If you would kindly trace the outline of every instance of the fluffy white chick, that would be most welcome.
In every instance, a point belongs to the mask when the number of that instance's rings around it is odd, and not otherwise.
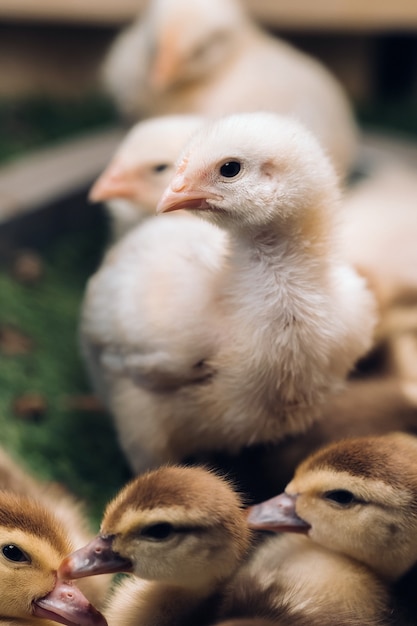
[[[155,214],[155,208],[173,173],[174,164],[184,144],[194,131],[201,126],[204,118],[192,114],[182,115],[161,116],[138,122],[129,131],[106,168],[96,181],[90,191],[89,198],[92,202],[104,201],[111,219],[112,240],[117,240],[143,219]]]
[[[105,84],[123,113],[131,120],[164,113],[195,112],[212,115],[220,115],[242,111],[271,110],[280,113],[293,115],[314,132],[328,151],[340,173],[344,174],[352,162],[356,148],[356,128],[347,98],[337,80],[317,61],[283,41],[264,32],[245,12],[238,0],[152,0],[143,14],[116,38],[104,63],[103,74]]]
[[[333,237],[339,198],[336,175],[315,138],[296,122],[271,113],[249,113],[224,118],[197,132],[186,146],[175,175],[158,206],[159,213],[187,209],[207,219],[200,224],[224,228],[228,242],[219,228],[218,249],[213,251],[214,238],[185,241],[176,225],[176,237],[160,239],[160,228],[170,228],[165,216],[151,238],[150,220],[142,226],[140,247],[133,231],[109,254],[103,267],[89,283],[83,310],[81,329],[88,360],[101,375],[99,385],[115,418],[121,444],[135,471],[180,459],[202,450],[225,450],[233,453],[251,443],[275,441],[308,427],[328,394],[338,388],[357,358],[369,348],[374,320],[373,299],[356,273],[337,259]],[[121,246],[131,254],[120,255]]]
[[[416,244],[417,234],[416,206],[417,200],[417,180],[415,168],[399,162],[382,165],[366,179],[351,190],[345,198],[343,207],[344,219],[341,223],[341,253],[367,278],[379,304],[380,318],[377,330],[377,339],[387,345],[391,369],[403,378],[417,380],[417,248]]]

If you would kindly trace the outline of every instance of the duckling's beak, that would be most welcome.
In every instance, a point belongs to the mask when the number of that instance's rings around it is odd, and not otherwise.
[[[58,576],[63,579],[74,579],[103,573],[128,572],[132,572],[132,562],[128,559],[124,558],[114,551],[112,547],[114,536],[101,536],[99,535],[85,546],[75,551],[65,558],[58,569]]]
[[[296,513],[296,497],[285,493],[280,494],[280,495],[254,506],[249,507],[247,521],[250,528],[260,530],[267,530],[277,532],[292,532],[307,533],[311,526],[300,518]]]
[[[32,604],[32,612],[34,616],[44,619],[51,620],[70,626],[107,626],[107,623],[103,615],[93,607],[78,588],[66,581],[59,581],[51,592],[42,598],[35,600]]]

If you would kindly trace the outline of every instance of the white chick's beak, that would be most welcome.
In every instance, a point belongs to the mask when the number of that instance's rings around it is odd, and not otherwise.
[[[117,198],[134,199],[140,192],[140,178],[138,172],[124,168],[115,163],[111,163],[99,177],[93,185],[89,193],[89,200],[92,202],[104,201]]]
[[[167,35],[167,41],[158,46],[157,52],[151,69],[149,79],[151,88],[158,92],[162,92],[168,89],[173,84],[174,84],[181,72],[181,62],[178,56],[176,49],[175,41],[172,40],[172,36]]]
[[[220,201],[222,197],[202,188],[195,186],[189,181],[182,177],[175,177],[162,196],[156,208],[156,213],[160,214],[182,209],[188,209],[201,210],[214,208],[208,201]]]

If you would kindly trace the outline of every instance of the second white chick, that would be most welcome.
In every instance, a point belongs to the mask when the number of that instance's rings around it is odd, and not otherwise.
[[[336,175],[315,138],[298,123],[268,112],[232,116],[213,122],[193,136],[184,151],[172,181],[158,207],[159,213],[187,209],[206,219],[200,225],[223,228],[228,237],[218,228],[217,247],[193,226],[192,237],[187,238],[175,217],[149,221],[121,241],[108,255],[103,266],[90,281],[83,306],[81,332],[84,351],[98,389],[115,418],[122,447],[136,472],[206,450],[224,450],[233,453],[249,444],[281,440],[286,435],[304,430],[319,413],[321,403],[340,385],[358,357],[370,347],[375,305],[360,276],[337,259],[334,226],[339,197]]]
[[[356,128],[348,101],[341,87],[320,62],[297,50],[285,42],[262,31],[247,14],[238,0],[153,0],[148,3],[147,10],[129,27],[121,33],[112,46],[104,65],[104,81],[122,112],[133,119],[169,113],[191,112],[209,115],[221,115],[244,111],[270,110],[282,114],[293,115],[316,134],[331,157],[339,173],[343,176],[351,164],[356,150]]]
[[[111,219],[112,239],[117,240],[144,219],[155,214],[156,206],[173,173],[174,164],[182,148],[193,132],[201,126],[204,118],[194,115],[172,115],[148,119],[134,125],[124,139],[107,167],[97,180],[90,191],[89,197],[93,202],[104,201]]]
[[[340,238],[341,252],[367,279],[376,296],[380,314],[376,335],[379,342],[386,344],[390,358],[390,368],[404,379],[417,380],[417,244],[417,221],[416,216],[417,194],[417,172],[415,168],[399,163],[392,162],[379,168],[367,179],[352,189],[345,198],[343,208],[345,217]]]

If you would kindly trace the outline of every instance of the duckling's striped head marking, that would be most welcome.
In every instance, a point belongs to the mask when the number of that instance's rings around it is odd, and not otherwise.
[[[409,504],[417,507],[417,439],[402,433],[394,433],[383,437],[373,437],[350,439],[338,442],[319,451],[304,462],[300,467],[300,472],[328,469],[338,472],[345,472],[355,477],[377,481],[382,481],[394,489],[407,489],[413,497]]]
[[[57,520],[50,512],[37,502],[26,497],[14,494],[8,492],[0,491],[0,527],[17,530],[35,537],[42,540],[46,538],[48,542],[59,554],[64,555],[68,553],[71,549],[69,541],[66,536],[57,525]]]
[[[102,530],[103,534],[115,534],[119,532],[128,532],[131,520],[133,526],[138,521],[141,525],[164,521],[189,527],[194,525],[211,526],[221,523],[232,528],[238,524],[232,512],[240,509],[242,505],[240,498],[231,488],[227,481],[202,468],[165,467],[137,477],[124,488],[108,506],[103,519]]]

